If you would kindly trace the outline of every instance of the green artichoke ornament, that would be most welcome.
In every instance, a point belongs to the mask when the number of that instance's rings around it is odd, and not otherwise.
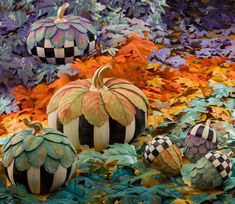
[[[56,190],[69,181],[75,170],[76,152],[74,147],[67,137],[59,131],[48,128],[43,129],[42,124],[37,122],[30,122],[26,119],[24,119],[25,124],[30,128],[13,135],[3,147],[3,157],[2,161],[5,173],[10,182],[14,185],[20,184],[24,184],[29,191],[35,194],[42,194],[52,192]]]
[[[56,17],[51,17],[44,19],[38,21],[32,24],[28,33],[27,40],[27,46],[29,53],[38,58],[43,62],[51,64],[64,64],[72,62],[75,58],[80,57],[84,55],[88,55],[95,50],[96,42],[96,37],[97,31],[88,19],[78,16],[70,15],[64,16],[65,10],[69,7],[69,3],[65,3],[59,8],[58,13]]]
[[[209,151],[205,156],[198,160],[194,167],[192,169],[190,173],[190,181],[192,185],[201,190],[209,190],[220,186],[227,180],[231,177],[232,173],[232,163],[229,157],[217,151]]]

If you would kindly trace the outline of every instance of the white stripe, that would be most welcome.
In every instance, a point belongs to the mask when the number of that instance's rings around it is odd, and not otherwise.
[[[195,136],[198,128],[201,124],[199,124],[195,126],[191,129],[190,134]]]
[[[204,128],[202,134],[202,138],[207,139],[208,139],[209,130],[209,126],[208,125],[204,126]]]
[[[95,48],[96,41],[95,40],[91,42],[89,42],[89,52],[92,52]]]
[[[55,111],[51,113],[48,115],[48,127],[50,128],[57,129],[57,112],[59,111]]]
[[[72,165],[70,174],[67,180],[66,181],[65,185],[67,185],[71,178],[75,172],[76,167],[76,163],[75,161]]]
[[[145,128],[149,127],[148,126],[148,115],[146,111],[145,116]]]
[[[106,122],[100,127],[98,127],[94,126],[93,138],[94,142],[94,147],[96,151],[100,151],[104,149],[108,146],[109,142],[110,133],[109,132],[109,120],[106,121],[108,122]]]
[[[70,139],[75,147],[76,148],[78,147],[79,143],[79,118],[75,119],[74,119],[69,122],[65,124],[64,123],[63,130],[64,134]]]
[[[215,130],[213,128],[213,137],[212,142],[215,143],[217,142],[217,136]]]
[[[129,143],[132,139],[135,133],[135,118],[131,123],[130,125],[126,126],[125,142],[125,143]]]
[[[16,185],[14,181],[13,173],[14,163],[14,159],[11,164],[7,169],[7,171],[10,181],[13,185]]]
[[[53,182],[51,187],[50,192],[52,192],[61,187],[65,182],[67,173],[67,169],[60,165],[59,166],[57,170],[54,174]]]
[[[40,168],[38,168],[30,167],[27,171],[27,178],[29,186],[30,189],[33,194],[40,194]]]

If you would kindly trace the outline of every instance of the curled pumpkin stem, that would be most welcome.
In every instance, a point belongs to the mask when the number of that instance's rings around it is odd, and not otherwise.
[[[24,118],[23,121],[26,126],[33,129],[32,134],[35,136],[41,136],[45,134],[45,132],[43,126],[40,122],[32,122],[30,121],[26,118]]]
[[[93,91],[100,91],[98,90],[103,89],[105,88],[104,83],[104,77],[107,72],[112,68],[111,64],[107,64],[103,66],[96,70],[92,79],[92,84],[90,90]]]
[[[67,8],[69,7],[69,3],[65,2],[67,3],[65,3],[61,6],[59,8],[57,13],[57,17],[55,21],[56,22],[64,22],[65,18],[64,20],[64,14]]]

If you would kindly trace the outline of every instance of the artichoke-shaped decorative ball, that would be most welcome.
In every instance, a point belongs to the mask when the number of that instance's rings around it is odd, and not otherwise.
[[[180,174],[182,163],[182,156],[180,150],[177,145],[172,142],[168,137],[161,136],[157,136],[148,142],[146,146],[145,145],[145,150],[144,157],[148,163],[152,164],[156,169],[165,174],[173,176]]]
[[[59,131],[48,128],[43,129],[42,124],[35,122],[34,124],[24,119],[25,123],[31,128],[22,131],[12,136],[9,140],[3,147],[3,157],[2,161],[6,176],[13,185],[21,184],[25,185],[28,190],[34,194],[43,194],[55,191],[56,190],[69,181],[74,172],[75,168],[76,152],[74,147],[68,138]]]
[[[43,62],[51,64],[65,64],[73,61],[77,57],[85,55],[89,55],[95,48],[96,42],[96,30],[89,20],[85,18],[78,16],[70,15],[64,16],[65,11],[70,4],[66,3],[59,8],[58,12],[57,17],[50,17],[33,23],[29,31],[27,38],[27,46],[29,53],[38,58]]]
[[[190,181],[192,185],[202,190],[208,190],[222,185],[224,181],[228,180],[231,177],[232,173],[232,163],[229,157],[219,152],[215,151],[209,151],[205,156],[198,160],[194,167],[192,169],[190,173]]]
[[[128,143],[136,136],[140,134],[145,130],[147,117],[148,102],[143,92],[138,88],[129,82],[125,80],[113,78],[103,78],[105,73],[111,68],[111,65],[106,65],[96,70],[92,79],[79,80],[69,83],[57,91],[51,99],[47,108],[49,127],[57,129],[65,133],[72,141],[74,145],[87,145],[94,148],[99,151],[105,149],[109,144],[120,143]]]
[[[186,137],[185,142],[184,155],[188,158],[190,162],[194,163],[198,160],[204,156],[210,151],[215,149],[217,145],[217,138],[215,130],[211,127],[209,126],[210,122],[210,120],[208,120],[206,124],[198,124],[192,127],[189,131],[187,136]]]

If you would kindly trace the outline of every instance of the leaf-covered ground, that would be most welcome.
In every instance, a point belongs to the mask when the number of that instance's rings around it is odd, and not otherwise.
[[[151,107],[149,114],[149,128],[130,145],[114,145],[102,154],[83,147],[80,151],[77,164],[77,174],[68,185],[56,193],[40,197],[36,197],[27,193],[23,186],[6,188],[5,177],[0,178],[0,203],[40,203],[46,199],[46,203],[185,203],[234,203],[235,169],[230,180],[221,187],[210,192],[190,191],[189,173],[192,166],[185,158],[180,177],[167,177],[145,163],[142,156],[145,143],[149,138],[149,134],[156,135],[163,134],[169,137],[179,145],[182,151],[184,144],[184,140],[188,130],[193,125],[211,119],[219,139],[219,149],[228,152],[234,150],[235,138],[235,13],[235,2],[231,0],[200,0],[191,1],[181,0],[157,0],[114,0],[110,1],[102,0],[90,0],[68,1],[71,5],[68,13],[78,13],[90,19],[98,30],[99,49],[89,58],[79,59],[72,64],[61,66],[48,65],[34,60],[27,52],[25,45],[26,36],[30,25],[38,19],[53,15],[60,4],[66,2],[61,0],[51,1],[2,0],[0,4],[0,125],[1,144],[5,142],[8,136],[25,128],[22,122],[23,117],[41,121],[47,127],[46,107],[53,93],[68,82],[81,78],[91,77],[97,68],[107,63],[111,63],[114,67],[108,75],[127,79],[143,90],[149,100]]]

